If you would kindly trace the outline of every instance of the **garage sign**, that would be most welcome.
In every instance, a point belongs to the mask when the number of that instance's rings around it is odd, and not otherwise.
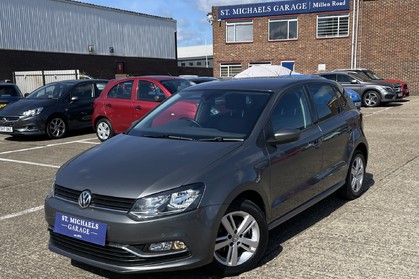
[[[256,17],[282,15],[295,14],[311,13],[331,11],[340,11],[349,10],[349,0],[310,0],[312,1],[304,0],[296,0],[292,1],[283,1],[264,3],[242,5],[226,6],[218,6],[218,19],[224,19],[243,18]]]

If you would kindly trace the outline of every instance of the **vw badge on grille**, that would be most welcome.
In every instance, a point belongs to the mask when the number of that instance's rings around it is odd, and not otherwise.
[[[87,208],[90,204],[92,199],[92,195],[91,195],[90,191],[86,190],[82,192],[81,193],[79,197],[78,202],[78,203],[81,208]]]

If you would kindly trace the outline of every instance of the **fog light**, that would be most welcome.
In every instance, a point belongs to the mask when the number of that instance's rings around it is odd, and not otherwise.
[[[176,251],[187,250],[187,247],[183,242],[179,241],[169,241],[165,242],[153,243],[149,245],[149,250],[152,252],[171,251]]]

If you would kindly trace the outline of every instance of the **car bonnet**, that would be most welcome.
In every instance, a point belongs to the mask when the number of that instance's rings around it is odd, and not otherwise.
[[[202,182],[202,181],[190,181],[192,177],[198,177],[214,162],[223,158],[227,154],[240,146],[243,142],[207,142],[139,137],[120,134],[72,159],[59,170],[56,177],[56,184],[79,191],[88,190],[95,194],[125,198],[136,198],[176,188],[189,183]]]

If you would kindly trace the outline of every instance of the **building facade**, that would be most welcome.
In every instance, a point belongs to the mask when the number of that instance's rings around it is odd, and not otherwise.
[[[46,70],[61,70],[76,69],[90,76],[98,78],[113,78],[117,75],[169,74],[177,75],[176,21],[170,18],[165,18],[94,5],[68,0],[1,0],[0,7],[0,79],[12,79],[12,72],[17,71]]]
[[[402,0],[398,1],[386,0],[293,0],[241,5],[213,7],[211,20],[213,29],[214,67],[214,76],[221,77],[233,76],[239,72],[255,64],[267,64],[282,65],[301,73],[307,74],[344,68],[368,68],[385,78],[401,79],[408,82],[412,93],[419,93],[419,21],[416,17],[419,13],[419,0]]]

